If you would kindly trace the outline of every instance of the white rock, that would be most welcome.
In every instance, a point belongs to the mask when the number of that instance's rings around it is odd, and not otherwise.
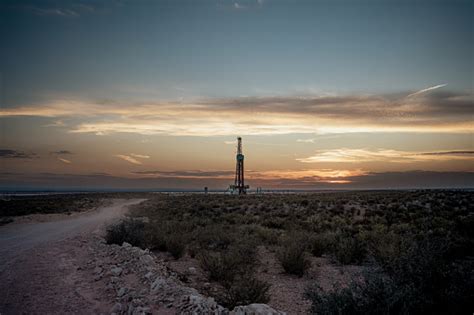
[[[244,306],[238,306],[234,308],[233,313],[236,315],[286,315],[286,313],[275,310],[269,306],[265,304],[253,303],[255,304],[251,304]]]
[[[148,249],[140,250],[139,254],[142,255],[150,254],[149,253],[149,249],[147,248]]]
[[[145,274],[145,278],[148,279],[152,278],[153,276],[153,272],[149,271],[151,272],[147,272],[149,273]]]
[[[122,287],[118,290],[117,295],[118,297],[122,297],[123,296],[127,293],[128,289],[124,287]]]
[[[118,283],[120,280],[120,278],[116,277],[111,277],[110,280],[111,283]]]
[[[141,306],[142,304],[142,300],[138,298],[134,298],[132,301],[132,305],[135,307]]]
[[[134,315],[143,315],[150,314],[152,313],[150,307],[138,307],[134,309],[133,312]]]
[[[131,248],[131,251],[136,254],[140,255],[140,253],[142,250],[141,248],[137,247],[136,248],[135,246]]]
[[[117,275],[115,276],[120,276],[123,270],[123,269],[119,267],[114,267],[116,268],[113,268],[110,270],[112,274]]]
[[[132,246],[132,245],[126,242],[123,242],[122,247],[125,248],[131,248]]]
[[[153,295],[154,294],[155,294],[166,286],[166,280],[160,277],[158,277],[151,285],[150,289]]]
[[[189,273],[194,274],[196,274],[197,271],[195,267],[189,267],[188,269]]]
[[[121,313],[123,308],[121,303],[115,303],[111,310],[111,313],[117,313],[117,314]]]
[[[148,264],[152,262],[153,262],[153,257],[147,254],[145,255],[140,256],[140,261],[146,264]]]
[[[101,267],[97,267],[94,269],[94,273],[97,274],[101,273],[103,270]]]

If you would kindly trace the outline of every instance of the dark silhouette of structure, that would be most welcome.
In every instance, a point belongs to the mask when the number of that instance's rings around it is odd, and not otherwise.
[[[244,157],[242,149],[242,138],[238,137],[236,160],[236,169],[234,185],[230,185],[230,190],[234,193],[238,193],[239,195],[244,194],[246,194],[246,192],[249,187],[248,185],[245,185],[244,178]]]

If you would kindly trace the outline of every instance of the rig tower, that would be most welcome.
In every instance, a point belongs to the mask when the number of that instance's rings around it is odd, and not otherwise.
[[[244,157],[242,149],[242,138],[238,136],[237,140],[237,144],[236,165],[236,169],[234,185],[230,186],[231,191],[240,195],[245,194],[249,186],[244,184]]]

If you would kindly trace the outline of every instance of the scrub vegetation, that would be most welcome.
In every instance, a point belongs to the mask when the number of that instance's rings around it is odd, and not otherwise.
[[[87,193],[89,194],[61,194],[39,195],[29,195],[23,196],[19,195],[13,196],[3,195],[0,199],[0,219],[10,219],[14,217],[32,214],[50,214],[67,213],[90,210],[102,204],[104,197],[105,199],[109,195],[100,193],[94,194]]]
[[[306,311],[317,314],[379,314],[460,313],[472,311],[474,298],[473,262],[474,252],[474,195],[468,191],[385,191],[337,192],[302,194],[271,194],[239,196],[186,194],[179,195],[158,194],[133,210],[132,216],[146,219],[140,228],[144,233],[130,232],[132,236],[117,237],[113,229],[109,230],[108,241],[118,243],[126,239],[135,245],[172,253],[171,261],[190,260],[202,272],[213,288],[210,292],[221,304],[231,307],[251,303],[272,303],[274,299],[270,284],[262,276],[266,271],[263,262],[270,254],[281,269],[281,276],[294,282],[305,281],[306,287],[300,298],[308,304]],[[356,272],[350,273],[349,280],[322,285],[326,264],[333,268],[355,267]],[[126,226],[116,230],[120,233],[130,233]]]

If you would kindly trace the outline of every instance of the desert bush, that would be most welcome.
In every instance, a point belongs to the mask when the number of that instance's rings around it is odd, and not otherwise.
[[[154,224],[147,224],[145,228],[144,237],[148,248],[152,250],[167,251],[167,247],[166,238],[167,232],[164,227],[165,226]]]
[[[448,249],[446,240],[426,238],[414,240],[401,251],[398,257],[389,260],[385,260],[382,266],[370,267],[363,275],[362,280],[353,280],[349,286],[344,288],[337,287],[332,291],[326,292],[317,286],[310,287],[306,292],[306,297],[312,301],[312,312],[320,314],[458,314],[469,313],[474,306],[473,299],[474,295],[473,262],[450,262],[446,256]]]
[[[146,246],[152,250],[167,251],[176,259],[181,258],[185,251],[187,242],[187,237],[185,237],[186,231],[188,227],[176,221],[166,221],[158,223],[146,225],[144,235]]]
[[[358,238],[364,242],[366,246],[367,254],[371,260],[375,260],[380,265],[384,265],[400,254],[403,249],[403,246],[409,242],[411,238],[410,234],[406,233],[402,230],[396,231],[392,226],[390,229],[386,226],[381,224],[375,224],[367,231],[363,231],[359,233]]]
[[[192,258],[196,258],[196,257],[200,252],[200,248],[197,248],[199,247],[193,245],[189,245],[188,247],[187,245],[187,251],[188,255]]]
[[[255,230],[255,234],[258,239],[265,244],[270,245],[277,245],[279,241],[281,233],[277,230],[272,229],[265,227],[260,226],[256,226]]]
[[[320,286],[314,285],[306,290],[305,295],[306,298],[311,301],[311,307],[310,312],[313,314],[332,315],[332,314],[336,315],[357,314],[354,309],[355,304],[353,294],[350,288],[344,288],[336,287],[333,291],[329,292],[324,291]]]
[[[461,234],[469,237],[474,238],[474,213],[472,213],[466,216],[460,216],[456,221],[457,227]]]
[[[120,223],[111,226],[107,229],[105,237],[107,244],[115,244],[122,245],[123,242],[127,242],[134,246],[141,247],[144,245],[144,229],[145,225],[142,221],[130,219],[121,221]]]
[[[197,256],[201,266],[206,272],[210,281],[216,281],[220,283],[225,287],[229,287],[238,275],[243,275],[252,273],[256,263],[256,251],[254,246],[243,244],[244,245],[235,246],[226,251],[216,252],[204,251]]]
[[[103,198],[107,198],[108,194],[63,194],[59,195],[55,194],[50,195],[32,196],[11,196],[0,198],[0,217],[19,216],[37,213],[65,213],[73,211],[81,211],[93,209],[104,202]]]
[[[316,314],[333,314],[337,315],[368,314],[395,314],[406,313],[399,293],[396,286],[390,278],[386,276],[379,270],[365,273],[363,279],[359,279],[351,282],[348,287],[342,287],[337,285],[330,291],[324,291],[320,286],[316,285],[311,286],[306,290],[305,295],[311,302],[311,313]]]
[[[262,224],[262,226],[272,229],[283,229],[285,226],[285,222],[286,222],[285,218],[282,218],[273,216],[269,216],[263,220],[261,224]]]
[[[183,256],[184,253],[186,248],[186,242],[185,238],[181,233],[177,232],[175,233],[170,234],[165,238],[165,242],[167,250],[176,259],[178,259]]]
[[[310,240],[310,249],[312,254],[317,257],[321,257],[324,253],[325,254],[329,253],[334,245],[335,241],[335,234],[330,232],[324,232],[326,233],[317,234],[311,237]]]
[[[220,252],[215,253],[208,251],[202,251],[197,257],[202,268],[207,274],[210,281],[224,281],[228,282],[232,281],[235,275],[233,272],[233,269],[229,269],[229,272],[227,272],[227,268],[231,268],[235,266],[225,259]]]
[[[301,236],[292,236],[282,242],[282,245],[277,252],[277,257],[280,262],[286,273],[297,275],[301,277],[310,266],[310,262],[306,256],[307,241],[308,240]]]
[[[420,236],[406,246],[400,254],[384,266],[385,272],[396,282],[398,289],[403,295],[403,299],[409,308],[410,313],[419,313],[448,314],[463,313],[473,308],[474,304],[472,300],[474,293],[473,263],[469,261],[451,261],[449,256],[451,243],[448,239],[431,237],[427,236]]]
[[[366,253],[366,247],[365,242],[356,235],[354,236],[350,234],[345,232],[341,232],[336,236],[335,241],[333,245],[333,254],[336,261],[343,265],[352,264],[360,264],[365,259]]]
[[[269,291],[270,285],[263,281],[261,281],[250,275],[245,275],[245,276],[234,279],[232,285],[225,289],[224,289],[222,293],[217,295],[217,301],[221,304],[230,309],[240,305],[246,305],[254,303],[267,303],[269,300]]]
[[[196,239],[199,246],[204,250],[225,250],[235,241],[235,237],[231,228],[227,226],[217,225],[213,225],[211,226],[207,226],[197,231]]]

